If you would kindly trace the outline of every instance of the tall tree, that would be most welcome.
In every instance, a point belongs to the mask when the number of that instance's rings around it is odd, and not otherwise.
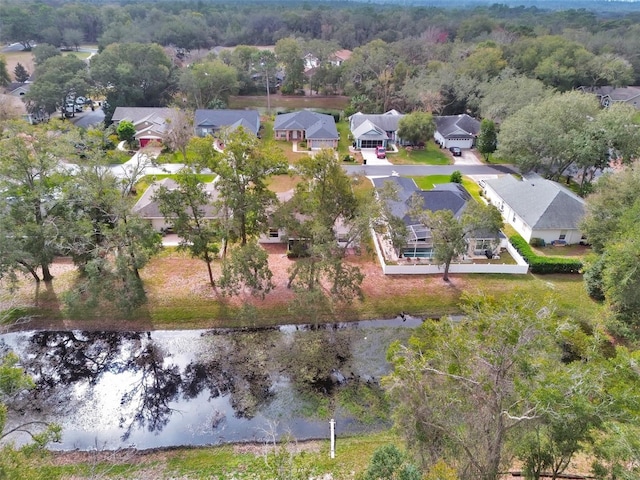
[[[14,72],[14,76],[17,82],[23,83],[27,81],[29,79],[30,75],[29,73],[23,65],[19,62],[15,65]]]
[[[394,372],[383,381],[397,407],[394,415],[396,424],[406,437],[409,445],[426,466],[435,464],[440,457],[457,468],[461,479],[497,480],[503,467],[511,461],[512,453],[507,447],[509,441],[524,424],[533,420],[537,414],[535,401],[527,396],[529,387],[544,379],[545,365],[557,357],[559,349],[547,327],[551,310],[542,308],[545,304],[524,297],[510,298],[505,301],[469,297],[463,307],[465,315],[463,321],[426,321],[414,334],[408,346],[397,343],[391,346],[388,357],[394,366]]]
[[[456,217],[452,211],[447,209],[434,211],[424,210],[423,198],[416,196],[411,198],[411,216],[429,228],[432,238],[434,253],[434,258],[439,264],[444,265],[443,280],[448,281],[448,277],[450,265],[454,259],[468,251],[469,247],[467,241],[480,231],[485,239],[488,234],[494,237],[496,242],[503,223],[501,215],[495,206],[481,204],[471,200],[463,213],[460,217]]]
[[[0,55],[0,86],[3,86],[9,84],[11,80],[8,70],[6,60],[4,56]],[[17,77],[16,75],[16,79],[17,81]]]
[[[85,62],[74,55],[52,56],[37,66],[35,73],[37,79],[25,97],[31,105],[30,109],[44,109],[48,114],[60,109],[64,115],[64,106],[69,102],[75,103],[76,96],[85,95],[89,87],[89,80],[87,66]]]
[[[400,119],[398,127],[398,135],[400,138],[413,144],[426,143],[433,137],[435,130],[435,123],[431,113],[420,112],[416,111],[406,115]]]
[[[322,306],[329,308],[337,302],[349,302],[362,295],[360,288],[363,276],[358,267],[346,263],[346,255],[349,248],[356,247],[368,229],[369,221],[372,217],[371,206],[375,204],[369,191],[360,195],[353,190],[353,182],[342,169],[332,150],[323,150],[314,156],[300,160],[297,169],[303,180],[297,187],[293,198],[283,206],[280,217],[290,238],[298,239],[292,246],[292,254],[299,257],[290,270],[289,285],[297,291],[301,304],[313,300],[311,307],[317,309],[309,313],[317,318],[328,312],[322,310]],[[338,241],[338,232],[342,238]]]
[[[219,176],[215,186],[221,197],[219,201],[221,208],[229,212],[225,227],[225,240],[232,243],[238,242],[243,246],[247,244],[249,239],[254,238],[268,230],[268,212],[275,203],[276,194],[267,188],[267,181],[270,176],[287,173],[288,165],[281,152],[274,144],[263,145],[256,136],[239,126],[238,128],[231,131],[227,130],[220,135],[225,148],[223,152],[214,158],[210,168]]]
[[[197,109],[212,108],[220,108],[215,106],[215,102],[220,102],[226,106],[230,95],[234,95],[238,93],[240,86],[238,79],[238,70],[234,66],[226,64],[219,60],[193,64],[183,70],[180,76],[179,86],[182,92],[186,97],[188,105]]]
[[[277,60],[283,64],[285,69],[285,78],[282,87],[282,93],[289,94],[295,93],[299,89],[303,88],[304,78],[303,73],[304,69],[303,52],[300,42],[293,37],[279,39],[275,46],[275,52]]]
[[[495,124],[492,120],[486,119],[481,120],[480,130],[477,139],[477,149],[482,154],[486,161],[488,161],[491,154],[494,153],[497,147],[497,136]]]
[[[91,59],[91,77],[102,90],[106,96],[105,120],[109,122],[114,111],[117,106],[144,106],[155,107],[167,105],[175,92],[177,81],[177,70],[162,48],[158,44],[125,43],[109,45],[100,53]]]
[[[177,188],[172,189],[162,186],[157,190],[155,197],[159,204],[159,208],[165,219],[171,223],[175,232],[181,239],[179,248],[186,250],[195,258],[200,258],[205,261],[211,286],[215,288],[215,281],[213,275],[212,264],[219,249],[218,244],[222,238],[220,233],[219,220],[211,218],[214,210],[213,200],[198,176],[184,168],[176,178]]]
[[[193,120],[192,115],[183,110],[179,110],[175,109],[171,117],[168,122],[168,128],[163,139],[164,143],[170,148],[181,153],[183,157],[183,161],[187,163],[187,148],[190,140],[193,136]]]
[[[572,149],[576,146],[573,140],[582,133],[590,122],[599,115],[600,109],[597,99],[593,96],[574,91],[549,97],[536,104],[532,104],[523,108],[503,122],[498,137],[497,156],[515,161],[523,172],[536,171],[549,178],[559,178],[577,157]]]
[[[69,155],[71,145],[65,136],[44,126],[30,127],[21,122],[5,124],[0,140],[0,189],[4,191],[0,213],[0,235],[4,238],[0,243],[9,249],[11,261],[7,266],[9,272],[24,270],[31,274],[36,281],[50,282],[53,278],[49,268],[56,255],[60,253],[59,236],[59,228],[64,217],[64,211],[61,207],[61,193],[65,184],[71,177],[59,170],[60,161]]]

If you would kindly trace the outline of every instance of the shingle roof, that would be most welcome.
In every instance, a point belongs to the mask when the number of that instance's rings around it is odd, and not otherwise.
[[[368,120],[365,120],[354,130],[352,132],[353,137],[357,139],[373,140],[388,139],[387,133],[379,127],[378,127]]]
[[[176,181],[170,178],[165,178],[150,185],[133,207],[132,211],[145,219],[163,218],[163,214],[160,211],[158,202],[153,199],[161,186],[171,190],[175,189],[179,186]],[[205,191],[209,194],[212,203],[218,199],[219,195],[214,182],[204,184]],[[217,218],[218,214],[218,209],[214,205],[210,204],[203,208],[205,216],[205,218]]]
[[[434,189],[425,191],[419,189],[412,179],[404,177],[391,176],[387,177],[374,178],[373,181],[376,188],[382,188],[386,181],[394,182],[398,188],[398,201],[390,201],[389,206],[392,214],[398,218],[402,218],[406,225],[412,225],[416,223],[408,214],[409,206],[409,198],[415,193],[421,196],[424,202],[424,209],[432,211],[449,210],[453,212],[456,217],[460,216],[466,208],[467,202],[471,199],[470,195],[462,185],[455,183],[440,184],[435,186]]]
[[[337,139],[339,137],[333,116],[305,110],[279,115],[275,118],[274,126],[274,130],[305,130],[305,138],[314,139]]]
[[[480,127],[480,122],[466,114],[460,114],[462,115],[444,116],[439,116],[435,117],[436,129],[444,138],[455,136],[456,137],[474,137],[479,133]]]
[[[113,122],[119,122],[123,120],[128,120],[135,124],[143,120],[146,120],[158,124],[166,123],[164,122],[173,117],[175,110],[171,108],[163,107],[116,107],[112,119]]]
[[[242,110],[220,109],[200,109],[195,111],[195,127],[206,128],[212,128],[216,130],[223,127],[227,127],[236,128],[241,125],[247,130],[252,132],[257,135],[260,127],[260,118],[257,110]]]
[[[386,132],[394,132],[398,130],[398,124],[400,119],[405,116],[393,110],[384,114],[368,114],[356,113],[350,117],[350,128],[352,133],[356,131],[360,125],[366,121],[368,121]]]
[[[486,180],[486,184],[492,188],[515,213],[533,229],[578,229],[580,221],[584,215],[584,200],[560,184],[544,179],[537,175],[529,175],[521,181],[510,175],[506,175],[495,179]]]

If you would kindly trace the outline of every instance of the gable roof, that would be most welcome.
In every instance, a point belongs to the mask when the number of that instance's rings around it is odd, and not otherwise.
[[[355,129],[352,132],[353,137],[357,139],[374,140],[388,139],[389,137],[385,131],[379,127],[375,125],[369,120],[365,120]]]
[[[415,225],[416,221],[410,217],[408,213],[409,209],[409,199],[413,194],[417,194],[422,197],[424,204],[424,209],[432,211],[449,210],[453,212],[455,217],[459,218],[465,210],[467,203],[472,197],[462,185],[455,183],[449,183],[436,185],[432,190],[420,190],[412,179],[405,177],[392,176],[390,177],[384,177],[374,178],[373,182],[376,188],[381,188],[385,182],[390,181],[397,185],[398,195],[398,201],[389,201],[389,206],[392,214],[397,217],[402,219],[406,225]]]
[[[260,117],[257,110],[243,110],[221,109],[199,109],[195,111],[195,128],[210,128],[216,130],[225,127],[229,127],[234,129],[240,126],[249,131],[257,135],[260,127]]]
[[[319,113],[307,110],[299,110],[301,111],[278,115],[275,120],[274,125],[274,130],[304,130],[306,139],[338,139],[339,136],[337,130],[334,117],[331,115]]]
[[[178,188],[177,182],[171,178],[165,178],[151,184],[132,208],[132,211],[145,219],[164,218],[159,208],[159,204],[154,198],[161,186],[171,190]],[[215,187],[215,181],[204,184],[205,191],[209,194],[212,203],[219,198],[219,193]],[[217,218],[218,209],[211,203],[203,207],[205,218]]]
[[[529,174],[521,181],[510,175],[506,175],[495,179],[486,180],[486,184],[490,186],[517,215],[533,229],[579,229],[579,223],[585,212],[585,204],[584,200],[560,184],[545,179],[535,174]]]
[[[391,110],[383,114],[363,114],[359,112],[350,117],[350,128],[353,134],[363,122],[368,121],[386,132],[394,132],[398,130],[398,124],[400,119],[405,116],[395,110]]]
[[[444,138],[455,137],[466,137],[471,138],[478,135],[480,128],[480,122],[466,114],[459,114],[461,115],[443,116],[435,116],[436,129]]]
[[[584,87],[579,87],[579,89],[587,93],[591,93],[601,97],[607,96],[611,98],[611,100],[621,102],[626,102],[632,99],[640,96],[640,86],[615,87],[611,86],[591,87]]]
[[[166,120],[172,118],[174,114],[174,109],[166,107],[116,107],[112,119],[115,124],[123,120],[131,121],[134,125],[144,121],[152,122],[158,124],[166,123]]]

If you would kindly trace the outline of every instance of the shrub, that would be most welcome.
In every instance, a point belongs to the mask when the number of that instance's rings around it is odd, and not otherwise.
[[[581,261],[576,259],[560,257],[551,257],[539,256],[533,251],[531,247],[518,233],[509,238],[511,243],[514,247],[523,257],[530,267],[531,272],[539,274],[564,273],[579,273],[582,269],[583,265]]]
[[[462,173],[458,170],[455,171],[451,173],[449,181],[452,183],[455,183],[462,184]]]
[[[603,281],[603,272],[605,264],[604,255],[600,255],[597,259],[589,263],[584,273],[584,280],[587,293],[591,298],[597,301],[604,301],[605,297]]]
[[[544,239],[535,237],[533,238],[531,238],[530,242],[529,242],[531,246],[536,247],[543,247],[545,246],[545,242]]]

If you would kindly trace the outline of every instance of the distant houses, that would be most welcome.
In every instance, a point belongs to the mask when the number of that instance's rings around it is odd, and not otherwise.
[[[608,107],[616,103],[620,103],[630,105],[637,109],[640,109],[640,86],[615,87],[611,86],[591,87],[580,86],[578,90],[596,95],[603,107]]]

